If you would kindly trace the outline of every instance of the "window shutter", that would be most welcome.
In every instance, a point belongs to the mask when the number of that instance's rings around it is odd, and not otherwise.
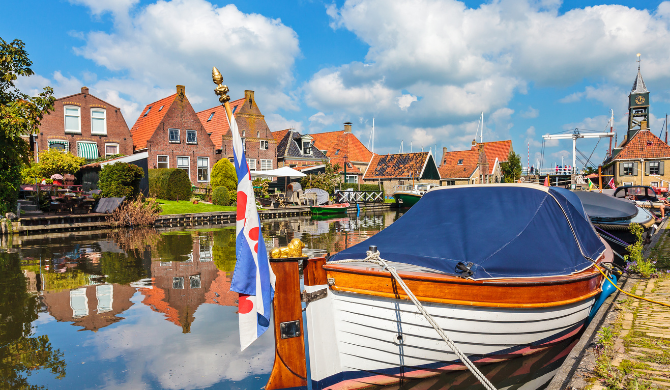
[[[659,175],[664,175],[664,161],[660,161],[659,164]]]
[[[638,174],[638,162],[634,162],[633,165],[633,176],[637,176]]]
[[[650,162],[644,162],[645,174],[647,177],[650,173]]]
[[[623,163],[618,163],[619,169],[619,176],[624,176],[624,167]]]

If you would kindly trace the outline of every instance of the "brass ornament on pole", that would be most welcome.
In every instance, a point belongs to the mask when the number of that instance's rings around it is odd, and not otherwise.
[[[213,66],[212,75],[212,80],[217,86],[214,91],[217,96],[218,94],[220,103],[224,104],[231,100],[228,94],[229,90],[227,86],[222,84],[223,82],[223,78],[221,74],[217,68]]]

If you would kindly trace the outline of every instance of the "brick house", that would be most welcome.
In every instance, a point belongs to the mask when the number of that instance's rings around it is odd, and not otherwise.
[[[374,154],[368,150],[352,132],[351,126],[351,122],[344,122],[344,130],[330,132],[311,134],[314,146],[327,156],[331,164],[339,165],[341,173],[344,175],[345,160],[347,165],[345,183],[357,183],[361,181],[366,170]]]
[[[133,151],[133,141],[129,130],[120,109],[90,94],[88,87],[82,87],[80,93],[61,98],[56,100],[53,111],[43,117],[39,129],[39,134],[34,136],[33,150],[37,162],[39,152],[54,148],[68,152],[90,160],[101,157],[119,154],[130,155]]]
[[[501,163],[507,161],[509,154],[513,149],[511,140],[478,143],[473,139],[471,150],[447,152],[447,148],[443,148],[443,156],[439,169],[442,180],[441,185],[457,185],[504,182],[501,167]]]
[[[306,167],[321,165],[329,159],[322,151],[317,148],[313,147],[313,137],[309,135],[302,135],[298,132],[291,129],[276,131],[271,133],[277,142],[277,167],[287,166],[298,169]]]
[[[254,91],[245,90],[245,97],[229,103],[233,112],[245,148],[247,160],[250,170],[269,170],[277,168],[276,157],[277,142],[273,136],[255,100]],[[232,136],[225,111],[222,105],[217,106],[198,112],[197,115],[206,131],[210,136],[220,156],[233,160]]]
[[[434,159],[430,152],[418,152],[416,153],[409,153],[382,155],[374,155],[363,177],[364,182],[372,184],[382,182],[386,194],[392,194],[400,186],[423,183],[434,184],[440,185],[440,174]]]
[[[214,145],[187,98],[185,94],[185,86],[177,85],[177,93],[147,105],[131,129],[135,152],[147,151],[148,155],[148,168],[176,168],[183,169],[188,172],[192,183],[199,186],[207,186],[210,181],[210,173],[212,167],[221,156],[216,154]]]

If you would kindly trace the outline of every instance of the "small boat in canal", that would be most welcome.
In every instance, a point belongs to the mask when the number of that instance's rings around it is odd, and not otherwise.
[[[411,207],[417,203],[426,192],[433,188],[438,186],[431,184],[417,184],[413,186],[403,186],[396,190],[393,194],[395,200],[396,206],[401,207],[407,208]]]
[[[430,191],[400,219],[370,238],[331,257],[309,259],[303,268],[305,291],[301,293],[278,289],[274,301],[275,319],[276,360],[267,389],[305,386],[306,369],[300,364],[302,339],[286,329],[303,329],[300,305],[290,301],[301,300],[307,304],[305,325],[308,333],[310,370],[313,389],[352,389],[403,384],[405,380],[436,380],[449,372],[466,370],[457,348],[484,372],[493,372],[485,366],[542,352],[560,343],[574,344],[608,292],[603,292],[603,276],[594,264],[613,263],[613,251],[595,232],[578,197],[566,189],[520,184],[492,184],[484,186],[453,186],[436,188]],[[436,325],[449,335],[456,348],[450,348],[438,334]],[[282,258],[280,263],[273,263],[278,282],[284,277],[275,266],[287,267]],[[296,324],[289,328],[291,309]],[[421,315],[420,304],[428,314]],[[486,199],[486,206],[482,208],[481,199]],[[431,328],[429,316],[436,322]],[[412,301],[409,290],[418,302]]]
[[[337,215],[346,214],[347,210],[350,205],[349,203],[337,203],[339,204],[326,205],[322,205],[310,206],[310,209],[313,215]]]
[[[623,186],[616,188],[612,196],[616,198],[632,200],[640,207],[652,210],[657,210],[660,214],[660,208],[665,207],[665,202],[658,198],[657,194],[652,187],[646,186],[636,185],[634,186]]]

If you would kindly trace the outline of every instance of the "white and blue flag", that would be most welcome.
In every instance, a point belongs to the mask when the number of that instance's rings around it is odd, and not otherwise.
[[[229,124],[233,139],[234,163],[238,179],[237,194],[236,239],[236,263],[230,290],[239,293],[238,308],[241,347],[242,351],[267,330],[270,325],[271,306],[275,291],[275,276],[270,266],[267,252],[261,232],[260,220],[256,206],[252,183],[243,145],[234,116],[229,119]]]

